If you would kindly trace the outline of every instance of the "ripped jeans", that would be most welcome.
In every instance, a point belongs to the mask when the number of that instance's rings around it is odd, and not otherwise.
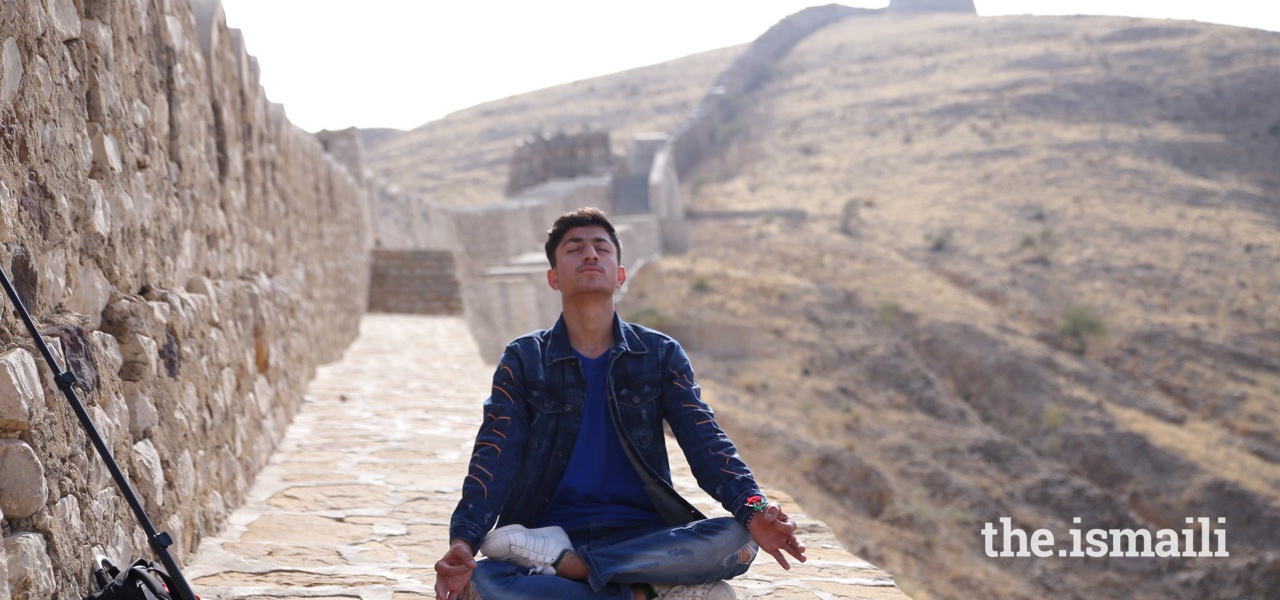
[[[675,528],[660,524],[620,529],[613,523],[593,523],[588,527],[567,532],[577,552],[589,569],[589,581],[581,582],[544,574],[528,575],[528,569],[509,563],[488,559],[479,560],[471,578],[483,600],[554,598],[558,600],[605,599],[633,600],[632,584],[702,584],[735,577],[746,572],[758,551],[747,530],[733,518],[725,517],[698,521]]]

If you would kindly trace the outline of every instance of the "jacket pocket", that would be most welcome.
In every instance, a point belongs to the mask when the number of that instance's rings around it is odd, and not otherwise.
[[[525,396],[526,403],[534,409],[535,416],[539,414],[555,414],[573,411],[573,405],[561,394],[550,394],[544,386],[530,386]]]
[[[662,441],[662,420],[661,407],[658,401],[661,394],[660,380],[656,378],[628,381],[616,388],[615,396],[620,413],[622,427],[627,428],[627,435],[638,449],[644,449],[655,443]]]

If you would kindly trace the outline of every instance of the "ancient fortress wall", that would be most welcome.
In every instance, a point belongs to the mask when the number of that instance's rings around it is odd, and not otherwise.
[[[853,15],[864,14],[879,14],[879,10],[854,8],[831,4],[807,8],[782,19],[753,42],[717,79],[713,87],[683,122],[667,135],[665,141],[654,151],[645,150],[644,155],[653,157],[647,169],[648,202],[651,212],[657,220],[663,247],[673,251],[683,251],[689,246],[691,228],[685,211],[680,182],[696,165],[716,151],[731,128],[736,111],[744,96],[768,77],[773,64],[800,41],[818,29]],[[643,140],[643,144],[651,144],[653,140]]]
[[[613,159],[608,131],[590,131],[576,134],[557,133],[553,135],[542,134],[528,137],[517,144],[509,163],[506,196],[514,196],[535,185],[554,179],[569,179],[584,176],[599,176],[609,174],[613,166]]]
[[[545,230],[559,214],[588,204],[610,211],[619,229],[625,265],[632,274],[663,251],[681,251],[689,245],[689,228],[680,194],[679,178],[721,144],[718,134],[733,117],[734,104],[769,74],[770,65],[811,32],[851,15],[880,12],[832,5],[806,9],[787,17],[763,34],[718,79],[715,86],[684,122],[668,135],[637,138],[628,172],[646,173],[647,199],[639,201],[640,208],[617,206],[615,182],[599,174],[610,169],[608,138],[603,132],[527,140],[514,150],[508,187],[513,197],[479,208],[443,207],[400,192],[392,185],[374,183],[375,244],[379,249],[404,251],[427,249],[454,252],[465,317],[485,358],[496,361],[507,341],[520,334],[552,324],[559,313],[559,298],[545,283],[546,260],[541,251]],[[371,292],[375,297],[393,290],[378,285]]]
[[[669,152],[672,166],[680,176],[686,175],[690,169],[708,155],[721,141],[723,128],[733,116],[743,96],[761,83],[769,74],[774,63],[783,56],[797,43],[818,29],[855,14],[877,14],[877,10],[852,8],[834,4],[807,8],[782,19],[753,42],[717,79],[712,89],[686,119],[669,136]]]
[[[218,529],[268,458],[294,412],[317,365],[337,358],[355,335],[366,304],[371,240],[367,192],[315,139],[288,122],[281,107],[268,103],[238,32],[228,29],[215,0],[9,0],[0,3],[0,261],[63,363],[76,375],[81,399],[160,530],[172,533],[179,561],[203,535]],[[118,562],[149,554],[145,538],[7,301],[0,315],[0,571],[0,598],[81,598],[93,554],[103,551]]]

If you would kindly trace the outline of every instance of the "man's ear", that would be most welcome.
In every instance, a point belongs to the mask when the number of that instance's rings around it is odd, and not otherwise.
[[[619,266],[617,276],[617,287],[620,288],[623,286],[626,280],[626,272],[625,267]]]
[[[558,275],[555,269],[553,268],[547,271],[547,280],[550,287],[554,290],[559,291],[560,288],[558,279]]]

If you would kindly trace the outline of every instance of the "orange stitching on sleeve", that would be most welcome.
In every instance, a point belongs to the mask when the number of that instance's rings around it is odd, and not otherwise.
[[[494,384],[493,389],[500,391],[508,398],[508,400],[514,404],[514,400],[508,392],[502,388]]]
[[[484,472],[485,474],[489,476],[490,481],[493,481],[494,477],[492,473],[482,467],[478,465],[471,465],[475,468],[479,470]]]
[[[473,475],[468,474],[467,477],[468,478],[476,480],[482,487],[484,493],[484,497],[487,498],[487,487],[483,481]]]
[[[696,384],[687,374],[675,371],[673,368],[671,372],[679,378],[683,378],[690,386],[696,386]],[[688,389],[677,380],[672,382],[678,386],[682,389]]]
[[[480,446],[490,446],[497,450],[499,457],[501,454],[501,448],[495,444],[488,442],[478,442],[477,445]]]
[[[512,382],[516,381],[515,380],[514,374],[510,368],[505,365],[501,365],[499,370],[506,370]]]
[[[502,432],[495,430],[492,431],[497,435],[498,435],[504,439],[507,439],[507,435],[506,437]]]
[[[710,423],[713,421],[711,419],[707,419],[707,420],[696,422],[695,425],[700,425]]]

